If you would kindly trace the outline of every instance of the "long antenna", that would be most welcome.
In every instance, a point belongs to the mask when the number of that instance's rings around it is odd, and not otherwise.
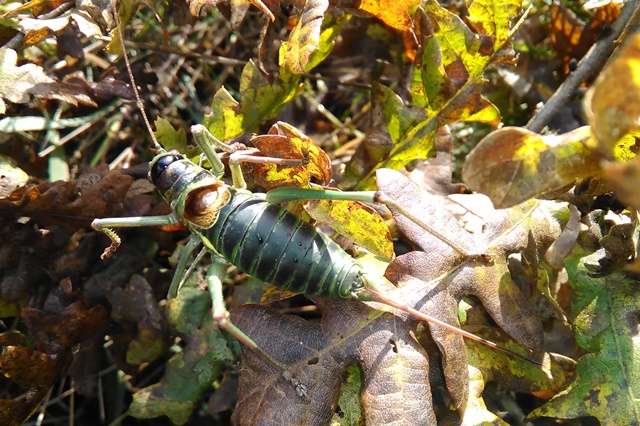
[[[141,113],[145,124],[153,142],[155,148],[159,150],[163,149],[156,138],[147,115],[139,94],[126,51],[126,47],[124,41],[124,34],[118,14],[117,6],[117,2],[115,2],[116,6],[114,6],[114,18],[116,25],[121,48],[122,50],[123,57],[135,97],[137,106]]]
[[[424,321],[435,324],[441,327],[456,333],[471,340],[476,341],[485,345],[502,351],[514,356],[521,358],[534,364],[542,366],[540,362],[499,345],[489,340],[483,338],[440,320],[403,304],[399,303],[376,291],[369,287],[365,291],[375,299],[382,303],[393,307],[408,313]]]
[[[379,302],[393,307],[408,313],[424,321],[432,323],[470,339],[520,358],[537,365],[543,365],[538,361],[501,346],[493,342],[475,335],[450,324],[444,322],[393,300],[369,287],[366,292],[374,299]],[[114,11],[114,18],[117,28],[124,60],[134,93],[137,105],[142,115],[145,124],[151,136],[155,148],[161,150],[163,149],[156,138],[145,110],[138,91],[126,51],[123,31],[116,7]]]

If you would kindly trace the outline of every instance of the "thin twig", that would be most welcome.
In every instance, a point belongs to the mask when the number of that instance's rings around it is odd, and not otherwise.
[[[624,5],[618,18],[613,25],[611,34],[595,43],[578,65],[577,69],[572,72],[544,106],[527,124],[526,128],[535,132],[540,132],[557,113],[559,109],[564,106],[580,85],[602,68],[617,46],[622,42],[619,38],[626,29],[636,27],[640,18],[640,2],[629,2]]]
[[[42,20],[55,18],[61,15],[73,7],[74,3],[67,2],[62,4],[49,12],[45,14],[38,16],[38,19]],[[20,32],[2,46],[3,47],[10,48],[16,50],[22,47],[24,41],[25,33]],[[9,11],[6,15],[12,15]],[[4,0],[2,3],[5,4]]]
[[[185,57],[204,60],[210,63],[216,63],[224,65],[237,66],[245,66],[248,62],[221,56],[209,55],[186,51],[177,48],[169,47],[160,47],[154,44],[137,42],[127,40],[124,45],[136,48],[178,55]]]
[[[337,78],[333,78],[324,76],[318,74],[310,73],[303,73],[302,77],[312,80],[319,80],[332,83],[346,87],[350,87],[358,89],[361,89],[369,91],[372,90],[372,84],[368,83],[364,83],[344,81]]]

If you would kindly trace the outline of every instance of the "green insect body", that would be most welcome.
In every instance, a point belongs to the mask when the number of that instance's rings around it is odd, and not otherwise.
[[[166,152],[155,138],[137,91],[126,54],[125,61],[140,110],[156,147],[160,152],[150,163],[149,178],[162,196],[170,204],[173,213],[169,215],[140,217],[95,219],[92,223],[93,228],[106,234],[112,241],[103,254],[103,258],[112,254],[122,242],[113,228],[165,225],[180,222],[187,226],[193,235],[178,262],[178,267],[169,291],[169,297],[173,297],[187,274],[182,274],[194,249],[201,243],[209,250],[246,273],[280,288],[312,296],[326,297],[340,300],[356,298],[362,301],[375,301],[405,312],[418,319],[429,322],[468,338],[538,364],[538,362],[417,310],[386,295],[385,289],[392,285],[384,276],[368,272],[353,258],[326,235],[278,205],[242,188],[246,188],[239,162],[257,162],[258,158],[244,155],[241,159],[233,146],[217,141],[203,125],[192,126],[191,133],[211,165],[211,170],[198,166],[176,151]],[[298,396],[307,398],[307,386],[296,379],[285,365],[265,351],[232,322],[224,304],[222,281],[226,268],[219,259],[215,259],[207,274],[207,285],[211,295],[213,320],[245,346],[259,354],[274,367],[282,372],[282,376],[295,387]],[[336,191],[319,191],[303,189],[276,188],[266,195],[271,200],[316,199],[337,199],[385,204],[420,227],[448,244],[459,253],[480,261],[492,261],[485,254],[468,253],[437,231],[424,224],[407,209],[379,192],[367,191],[343,193]],[[229,164],[234,186],[229,186],[220,180],[225,168],[213,145],[231,154]],[[300,165],[298,160],[260,157],[260,162],[283,165]],[[122,42],[121,25],[118,25]]]
[[[206,170],[175,153],[161,153],[153,160],[150,167],[151,179],[167,202],[171,205],[177,218],[187,224],[206,246],[246,273],[280,288],[308,295],[341,299],[352,298],[365,287],[362,267],[353,258],[321,231],[281,207],[247,191],[227,186]]]

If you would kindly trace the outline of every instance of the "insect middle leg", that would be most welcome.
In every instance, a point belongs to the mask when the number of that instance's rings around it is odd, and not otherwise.
[[[229,314],[224,304],[224,298],[222,290],[222,283],[226,275],[228,264],[226,260],[216,255],[212,255],[213,261],[206,274],[206,279],[212,302],[212,317],[219,327],[229,333],[247,348],[256,352],[278,371],[282,374],[283,378],[291,383],[295,388],[297,394],[302,397],[307,397],[307,388],[294,377],[284,364],[278,361],[266,352],[254,341],[241,330],[231,322]],[[113,228],[132,227],[157,226],[172,224],[178,222],[173,215],[158,216],[109,218],[94,219],[91,226],[96,230],[104,233],[111,239],[112,243],[104,252],[102,257],[109,257],[119,246],[121,241]],[[168,298],[175,297],[181,286],[206,251],[201,251],[187,271],[183,273],[189,258],[202,241],[193,234],[180,256],[176,270],[169,291]]]

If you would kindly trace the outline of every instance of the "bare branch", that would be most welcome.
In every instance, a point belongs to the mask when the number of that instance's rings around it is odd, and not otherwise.
[[[552,118],[567,102],[581,84],[602,68],[614,51],[621,43],[624,37],[620,37],[637,25],[640,20],[640,2],[628,2],[622,9],[619,17],[613,25],[611,34],[597,41],[581,61],[576,70],[572,72],[544,106],[527,124],[526,128],[535,132],[540,132]]]

